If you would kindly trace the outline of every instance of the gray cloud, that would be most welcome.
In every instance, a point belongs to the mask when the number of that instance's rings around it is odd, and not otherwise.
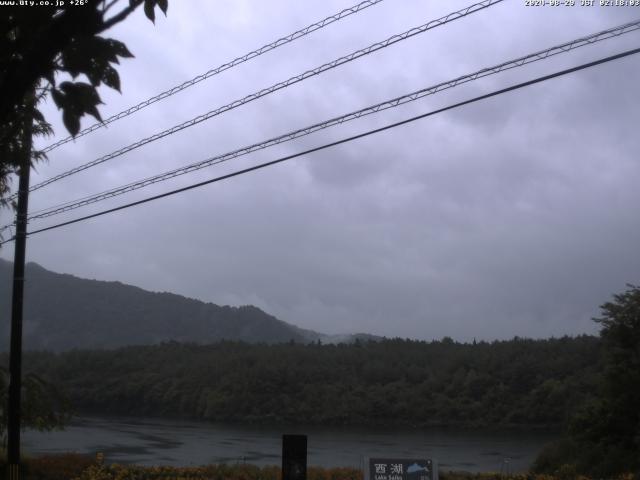
[[[153,290],[166,290],[222,304],[255,304],[288,322],[330,333],[363,331],[385,335],[430,338],[448,335],[462,340],[592,333],[599,305],[630,282],[638,283],[640,228],[633,207],[639,203],[638,122],[637,101],[640,67],[635,57],[452,111],[388,132],[192,192],[30,238],[28,258],[54,270],[92,278],[119,280]],[[637,8],[531,8],[513,0],[284,90],[31,195],[32,210],[105,189],[210,156],[633,19]],[[152,26],[141,15],[114,30],[113,36],[125,41],[138,58],[122,64],[123,95],[105,91],[105,116],[346,6],[349,2],[203,2],[172,3],[168,18]],[[385,37],[467,5],[463,2],[388,2],[210,80],[127,119],[52,152],[50,163],[39,166],[35,182]],[[636,46],[639,33],[632,34],[470,84],[208,170],[198,172],[86,209],[86,213],[157,193],[383,125],[527,79]],[[63,136],[58,113],[49,105],[47,113]],[[81,210],[55,220],[76,217]],[[1,255],[11,258],[10,246]]]

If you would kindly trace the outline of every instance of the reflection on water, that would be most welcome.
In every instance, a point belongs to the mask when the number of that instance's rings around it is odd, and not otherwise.
[[[70,452],[89,453],[104,452],[106,461],[147,465],[198,465],[212,463],[252,463],[258,465],[280,464],[281,438],[283,433],[308,434],[308,464],[322,466],[346,466],[361,467],[364,457],[424,457],[437,459],[441,468],[446,470],[491,471],[508,470],[512,472],[526,471],[543,444],[555,437],[552,433],[466,431],[449,429],[431,429],[420,431],[350,428],[290,427],[279,429],[274,427],[236,426],[156,419],[83,417],[75,420],[65,431],[45,433],[29,431],[23,434],[23,450],[34,454]]]

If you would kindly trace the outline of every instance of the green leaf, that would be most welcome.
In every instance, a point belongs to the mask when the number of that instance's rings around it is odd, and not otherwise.
[[[126,45],[122,42],[112,39],[106,39],[109,45],[116,55],[125,58],[133,58],[134,56],[128,49]]]
[[[81,82],[71,83],[73,82],[64,82],[59,86],[63,93],[63,120],[65,125],[71,134],[75,136],[79,130],[79,120],[82,115],[86,114],[90,114],[99,121],[103,121],[97,109],[97,105],[102,103],[95,87],[89,84]]]
[[[102,119],[100,114],[95,105],[91,105],[93,106],[89,106],[86,108],[86,112],[91,115],[99,121],[102,122]]]
[[[33,110],[32,116],[33,114],[33,119],[38,122],[45,122],[45,119],[39,109],[35,108]]]
[[[92,86],[96,87],[100,84],[102,77],[102,73],[104,73],[100,71],[96,68],[97,69],[90,70],[86,72],[85,73],[87,77],[90,81]]]
[[[156,2],[156,0],[145,0],[144,5],[144,12],[148,19],[155,23],[155,14],[154,9]]]
[[[157,0],[157,4],[165,15],[166,17],[168,6],[168,0]]]
[[[109,87],[121,92],[120,85],[120,81],[118,73],[113,67],[107,66],[103,72],[102,79],[105,85],[109,86]]]
[[[76,136],[80,129],[80,116],[71,110],[66,108],[63,113],[63,122],[65,126],[72,136]]]
[[[124,43],[111,39],[106,39],[99,36],[85,38],[73,42],[62,52],[62,60],[63,68],[75,78],[81,74],[85,74],[95,88],[106,78],[113,82],[114,78],[111,68],[110,63],[119,64],[118,57],[131,57],[133,56]]]
[[[51,93],[52,98],[54,102],[58,108],[59,109],[63,108],[64,102],[64,97],[63,93],[59,90],[55,88],[52,88]]]

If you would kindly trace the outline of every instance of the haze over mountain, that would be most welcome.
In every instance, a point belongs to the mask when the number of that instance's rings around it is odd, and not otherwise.
[[[323,341],[328,342],[350,341],[357,337],[370,337],[365,335],[351,336],[332,336],[302,329],[278,319],[253,306],[234,307],[217,305],[166,292],[151,292],[123,283],[83,279],[71,275],[52,272],[35,263],[28,263],[26,267],[25,304],[23,334],[25,349],[62,351],[74,348],[115,348],[120,346],[153,344],[170,341],[209,343],[224,339],[266,343]],[[0,259],[0,295],[2,320],[0,324],[0,350],[7,350],[9,343],[9,329],[12,263]]]

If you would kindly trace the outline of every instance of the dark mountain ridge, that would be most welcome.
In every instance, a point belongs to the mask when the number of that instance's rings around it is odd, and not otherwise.
[[[152,292],[119,282],[91,280],[49,271],[35,263],[27,263],[26,270],[24,321],[24,349],[61,351],[75,348],[106,349],[130,345],[157,344],[166,341],[193,342],[204,344],[224,340],[235,340],[253,343],[261,342],[265,343],[331,341],[331,337],[286,323],[254,306],[221,306],[166,292]],[[13,263],[0,259],[0,350],[7,351],[9,342],[10,299]],[[348,337],[339,341],[350,341]]]

